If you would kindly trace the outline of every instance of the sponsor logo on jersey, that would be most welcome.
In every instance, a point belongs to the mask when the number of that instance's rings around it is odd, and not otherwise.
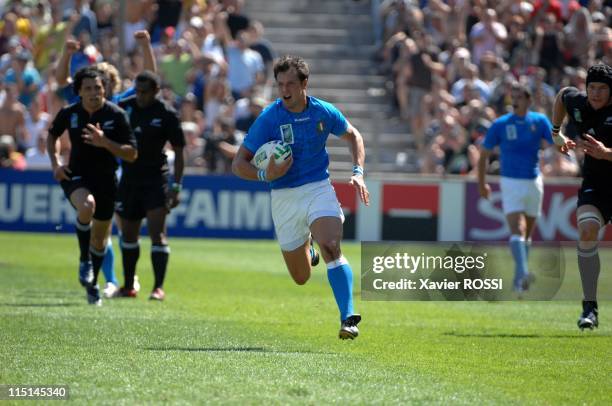
[[[304,117],[302,118],[298,118],[294,119],[294,122],[304,122],[310,120],[310,117]]]
[[[77,113],[72,113],[70,120],[70,127],[73,128],[78,128],[78,117]]]
[[[154,127],[161,127],[162,121],[162,119],[160,118],[154,118],[150,123],[151,126]]]
[[[105,121],[102,126],[102,129],[111,130],[109,129],[114,129],[114,120],[108,120],[110,121]]]
[[[605,121],[604,124],[607,125],[612,125],[612,116],[608,116]]]

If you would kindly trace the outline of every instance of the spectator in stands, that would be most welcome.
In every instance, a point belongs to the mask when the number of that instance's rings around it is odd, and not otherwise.
[[[42,135],[46,133],[51,118],[48,112],[42,111],[39,100],[33,99],[27,111],[25,122],[26,133],[29,135],[25,145],[27,149],[33,148],[38,145],[38,140]]]
[[[249,43],[250,43],[249,47],[260,54],[265,66],[264,75],[264,79],[268,79],[270,76],[274,59],[277,57],[270,41],[264,38],[264,26],[260,21],[252,20],[248,28],[248,32],[250,37]]]
[[[169,84],[174,92],[181,98],[187,93],[188,85],[185,80],[185,76],[189,71],[194,61],[194,57],[198,57],[200,52],[194,44],[186,39],[182,38],[177,41],[171,41],[166,53],[161,58],[159,64],[159,70],[165,82]]]
[[[216,174],[228,174],[232,173],[231,167],[233,159],[243,138],[235,132],[235,125],[232,120],[225,117],[219,117],[214,123],[213,127],[209,131],[205,132],[204,137],[206,141],[203,153],[206,168],[209,173]]]
[[[257,97],[252,97],[248,99],[241,99],[246,101],[246,107],[245,111],[240,115],[238,106],[240,102],[239,100],[236,104],[235,116],[236,129],[244,133],[247,133],[250,127],[266,106],[267,104],[265,100],[261,98]]]
[[[491,91],[489,85],[479,78],[479,74],[478,67],[474,64],[470,64],[466,72],[466,76],[460,79],[453,84],[451,89],[451,93],[455,99],[456,103],[459,105],[466,104],[474,97],[486,102],[490,99]],[[476,94],[468,93],[474,91]]]
[[[26,141],[29,137],[25,125],[26,109],[24,105],[17,100],[17,86],[14,84],[7,84],[5,87],[5,94],[3,102],[0,106],[0,134],[11,136],[18,147],[15,148],[25,152]]]
[[[201,135],[202,133],[198,125],[194,122],[182,122],[181,125],[186,140],[185,151],[185,163],[186,167],[204,167],[204,161],[203,157],[204,147],[204,141]]]
[[[497,56],[501,55],[501,46],[506,40],[508,34],[506,27],[497,20],[497,12],[493,9],[490,8],[485,10],[483,16],[483,20],[475,24],[470,31],[470,39],[473,44],[473,62],[477,65],[479,64],[482,57],[487,51],[493,52]]]
[[[580,66],[589,66],[593,64],[595,53],[595,38],[590,13],[586,8],[579,8],[572,16],[568,24],[564,30],[565,40],[564,46],[566,63],[571,66],[575,67]]]
[[[230,84],[232,95],[235,100],[245,97],[252,96],[255,85],[261,85],[265,83],[265,67],[261,55],[257,52],[249,48],[250,44],[249,34],[245,31],[241,31],[237,33],[236,40],[231,43],[227,50],[228,72],[228,79]]]
[[[536,34],[534,46],[534,50],[537,56],[538,65],[546,70],[548,81],[558,81],[562,72],[563,62],[563,56],[562,52],[563,42],[563,36],[562,32],[554,14],[548,13],[544,18],[542,24],[536,28]]]
[[[35,97],[41,85],[41,78],[39,72],[30,63],[32,56],[30,52],[25,49],[21,49],[15,56],[10,68],[7,70],[5,78],[6,83],[15,84],[17,89],[19,102],[28,107],[33,98]]]
[[[196,96],[192,93],[188,93],[181,101],[180,108],[180,118],[181,122],[195,122],[199,129],[198,132],[200,135],[204,130],[206,126],[204,113],[198,108]]]
[[[46,144],[47,142],[47,134],[45,130],[36,140],[35,146],[28,148],[25,155],[26,167],[27,169],[44,170],[49,170],[52,168],[47,152]]]
[[[233,104],[234,101],[231,94],[229,84],[226,78],[221,76],[210,79],[212,80],[206,85],[205,100],[205,110],[204,110],[206,122],[208,127],[212,127],[220,113],[223,107]]]
[[[24,157],[21,153],[17,151],[17,146],[14,139],[11,135],[2,135],[0,138],[0,168],[9,168],[17,170],[26,170],[26,162]]]

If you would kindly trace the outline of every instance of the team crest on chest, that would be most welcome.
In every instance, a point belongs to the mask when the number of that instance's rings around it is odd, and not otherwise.
[[[506,138],[509,140],[516,140],[517,138],[517,130],[515,125],[510,125],[506,126]]]
[[[72,113],[70,120],[70,127],[74,129],[74,128],[78,128],[78,117],[77,113]]]
[[[294,142],[294,136],[291,124],[280,125],[280,129],[283,142],[287,143],[288,144],[293,144]]]
[[[323,121],[322,120],[317,123],[317,131],[320,133],[324,133],[325,129],[325,125]]]

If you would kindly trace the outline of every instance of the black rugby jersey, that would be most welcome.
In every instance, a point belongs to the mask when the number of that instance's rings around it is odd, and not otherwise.
[[[564,91],[562,96],[562,100],[571,124],[575,126],[579,134],[589,134],[609,148],[612,148],[612,106],[607,106],[598,110],[594,110],[587,101],[587,97],[585,92],[578,91],[578,89],[572,87]],[[586,154],[583,166],[583,176],[586,180],[611,184],[610,177],[612,170],[612,161],[596,159]]]
[[[56,139],[61,136],[64,131],[68,130],[71,146],[69,168],[72,172],[72,176],[79,175],[109,175],[114,174],[118,164],[115,156],[107,149],[86,144],[82,137],[87,124],[95,125],[99,123],[105,137],[122,145],[127,144],[136,147],[136,140],[133,134],[124,110],[111,102],[105,101],[103,107],[90,115],[83,107],[81,101],[62,108],[56,115],[48,131],[50,136]]]
[[[142,108],[137,105],[136,95],[120,101],[120,106],[125,109],[129,117],[130,123],[138,143],[138,159],[132,163],[124,162],[123,167],[122,180],[131,183],[147,183],[165,180],[169,171],[166,154],[164,148],[167,141],[174,147],[185,147],[185,139],[178,116],[175,110],[159,99],[155,100],[151,106]]]

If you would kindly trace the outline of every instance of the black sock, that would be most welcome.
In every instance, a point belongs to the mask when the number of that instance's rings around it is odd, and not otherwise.
[[[76,225],[75,223],[76,228],[76,232],[78,240],[80,252],[80,261],[88,261],[90,257],[89,254],[90,239],[91,231],[91,224],[82,224],[77,218]]]
[[[106,247],[100,251],[96,250],[94,247],[90,247],[90,253],[92,261],[93,266],[94,278],[93,285],[95,286],[97,283],[99,273],[104,259]]]
[[[140,247],[138,241],[131,243],[121,240],[120,244],[121,246],[122,258],[124,277],[124,287],[127,289],[133,289],[136,266],[140,253]]]
[[[169,246],[165,245],[152,245],[151,250],[151,257],[154,273],[155,278],[154,289],[162,287],[164,282],[167,267],[169,256],[170,250]]]
[[[597,287],[598,279],[600,271],[600,261],[598,253],[598,248],[596,245],[594,248],[588,249],[583,249],[578,246],[578,264],[583,290],[585,301],[596,301]]]

